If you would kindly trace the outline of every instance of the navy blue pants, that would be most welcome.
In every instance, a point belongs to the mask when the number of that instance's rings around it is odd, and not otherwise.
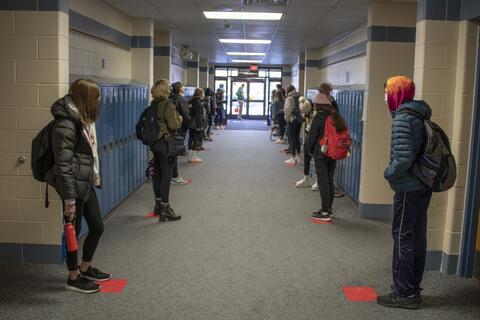
[[[394,284],[396,293],[402,296],[410,296],[416,293],[420,286],[422,280],[425,267],[425,261],[427,246],[427,212],[433,191],[427,190],[414,192],[396,193],[394,199],[394,216],[392,228],[392,235],[394,242],[393,260],[392,267]]]

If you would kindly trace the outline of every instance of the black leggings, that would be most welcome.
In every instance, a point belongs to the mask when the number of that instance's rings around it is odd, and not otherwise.
[[[188,148],[190,150],[197,150],[201,145],[203,135],[202,131],[198,131],[192,128],[191,130],[190,128],[190,133],[189,137]]]
[[[290,150],[292,151],[292,155],[295,156],[296,154],[300,154],[301,150],[300,133],[302,124],[295,121],[293,122],[289,122],[288,124],[289,138]]]
[[[153,152],[154,158],[154,166],[153,187],[156,200],[160,200],[164,203],[169,203],[169,196],[172,176],[173,166],[173,158],[167,155],[167,149],[166,142],[158,142],[165,144],[164,148],[159,148],[159,151]]]
[[[336,161],[332,159],[328,158],[324,158],[320,159],[315,159],[315,165],[317,178],[317,182],[319,187],[322,206],[322,211],[328,211],[332,209],[334,198],[335,191],[334,182],[334,177],[336,165]]]
[[[308,152],[307,143],[305,143],[304,146],[304,175],[307,176],[310,174],[311,162],[312,157]]]
[[[100,208],[94,188],[92,188],[88,201],[76,200],[76,210],[75,229],[77,237],[80,234],[82,225],[82,217],[84,217],[88,226],[88,234],[83,244],[83,255],[82,260],[86,262],[91,262],[99,242],[100,238],[104,231],[104,226]],[[67,252],[67,266],[69,271],[77,271],[79,266],[77,250],[74,252]]]
[[[279,127],[279,139],[284,139],[286,128],[286,126],[285,115],[283,111],[277,114],[277,120]]]

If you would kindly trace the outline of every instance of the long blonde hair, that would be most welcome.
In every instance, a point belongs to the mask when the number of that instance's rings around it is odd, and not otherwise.
[[[95,122],[100,112],[100,90],[98,86],[94,81],[87,79],[79,79],[72,83],[70,90],[70,96],[75,103],[79,110],[80,117],[83,122],[87,124],[91,124]]]
[[[170,93],[170,84],[169,80],[163,79],[162,79],[155,82],[151,89],[151,94],[154,99],[167,98],[169,97]]]

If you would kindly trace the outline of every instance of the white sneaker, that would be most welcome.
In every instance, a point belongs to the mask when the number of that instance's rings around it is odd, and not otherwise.
[[[300,181],[296,182],[296,187],[299,188],[305,188],[310,186],[309,178],[308,176],[304,176]]]
[[[176,178],[172,178],[171,183],[173,185],[186,185],[190,183],[190,182],[182,177],[178,177]]]
[[[192,149],[192,155],[190,159],[189,160],[190,163],[202,163],[203,161],[203,160],[197,157],[196,151],[193,151]]]
[[[318,191],[318,182],[317,182],[312,186],[311,190],[314,191]]]
[[[284,144],[285,143],[284,139],[277,139],[275,142],[275,143],[280,144]]]
[[[296,159],[293,157],[292,157],[284,162],[288,165],[296,165],[297,163]]]

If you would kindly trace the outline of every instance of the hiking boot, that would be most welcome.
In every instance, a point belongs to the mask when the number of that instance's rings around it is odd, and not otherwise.
[[[70,291],[82,293],[86,294],[90,294],[95,293],[100,291],[100,287],[96,282],[89,279],[80,274],[75,280],[70,280],[72,279],[68,278],[67,283],[65,287],[65,289]]]
[[[97,281],[101,282],[110,280],[111,276],[110,274],[106,273],[103,272],[96,268],[90,267],[84,272],[80,270],[81,275],[84,277],[93,281]]]
[[[162,203],[161,207],[161,211],[159,219],[160,222],[177,221],[181,219],[181,215],[177,214],[170,206],[169,204],[164,204]]]
[[[421,295],[418,290],[417,293],[411,296],[407,297],[403,297],[393,292],[387,295],[377,297],[377,304],[387,307],[394,308],[410,309],[413,310],[419,308],[422,301]]]

